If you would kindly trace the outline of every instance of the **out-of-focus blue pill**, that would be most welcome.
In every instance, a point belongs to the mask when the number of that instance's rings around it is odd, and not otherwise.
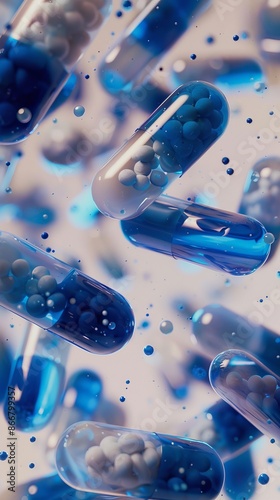
[[[3,401],[6,396],[7,392],[8,382],[10,374],[11,367],[12,361],[12,357],[11,352],[7,344],[8,343],[3,341],[5,340],[0,339],[0,382],[1,380],[0,387],[0,403]]]
[[[265,59],[272,61],[278,61],[279,63],[280,57],[280,6],[278,2],[268,0],[264,0],[258,14],[257,28],[258,30],[257,36],[259,44],[259,48],[262,55]]]
[[[228,497],[234,500],[244,498],[249,499],[254,495],[256,484],[256,478],[252,458],[251,450],[247,450],[236,457],[229,460],[225,464],[225,480],[224,489]]]

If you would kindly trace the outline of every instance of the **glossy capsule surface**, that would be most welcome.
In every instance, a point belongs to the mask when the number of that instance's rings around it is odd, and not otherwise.
[[[48,2],[41,0],[25,0],[6,31],[2,35],[0,39],[0,142],[7,144],[24,140],[36,127],[48,110],[69,76],[72,68],[80,58],[84,49],[94,37],[110,11],[111,0],[91,0],[76,2],[69,0],[55,0]]]
[[[208,499],[216,498],[222,488],[224,477],[223,465],[219,457],[211,447],[204,443],[177,437],[128,429],[120,427],[90,422],[80,422],[68,428],[62,437],[57,449],[56,461],[58,473],[66,483],[74,488],[106,495],[119,495],[145,498],[170,499],[189,499],[194,500],[198,497]]]
[[[250,353],[255,356],[277,374],[279,370],[280,348],[280,338],[277,333],[256,322],[263,313],[255,311],[246,318],[218,304],[210,304],[194,312],[192,319],[192,331],[195,338],[198,343],[208,356],[212,358],[222,351],[229,349],[241,349]],[[268,316],[279,303],[279,295],[277,289],[270,294],[270,301],[269,298],[261,311]]]
[[[233,275],[244,275],[252,273],[266,261],[270,251],[270,245],[264,241],[265,229],[257,220],[241,215],[215,209],[202,205],[177,199],[167,196],[162,196],[149,207],[138,217],[120,222],[123,232],[130,242],[137,246],[182,259],[220,271],[227,272]]]
[[[209,6],[211,2],[210,0],[170,0],[152,0],[125,31],[122,37],[106,56],[99,68],[99,77],[104,89],[111,93],[115,94],[123,90],[129,90],[141,71],[147,68],[148,64],[151,72],[151,65],[156,65],[158,58],[172,46],[186,30],[193,20],[194,16],[198,14]]]
[[[117,351],[129,340],[133,332],[134,324],[134,318],[131,308],[122,295],[100,283],[63,262],[58,260],[29,243],[8,233],[0,232],[0,304],[4,307],[33,323],[60,336],[79,347],[94,353],[105,354]]]
[[[280,435],[280,378],[254,357],[244,351],[234,350],[228,350],[218,355],[212,362],[209,372],[210,381],[214,391],[254,425],[263,433],[276,440],[279,445]]]
[[[101,212],[105,215],[119,219],[129,219],[141,214],[173,181],[184,174],[208,149],[224,132],[228,119],[228,106],[224,95],[212,85],[202,82],[192,82],[178,88],[155,110],[145,123],[140,126],[133,135],[96,175],[93,181],[92,188],[93,199]]]
[[[7,396],[5,400],[4,415],[9,423],[10,408],[13,408],[15,415],[15,428],[21,431],[30,432],[37,431],[45,427],[51,419],[58,405],[65,379],[65,365],[67,361],[69,349],[69,344],[62,339],[43,330],[32,324],[27,332],[23,343],[14,361],[10,374],[8,386],[14,388],[14,400],[12,406]]]

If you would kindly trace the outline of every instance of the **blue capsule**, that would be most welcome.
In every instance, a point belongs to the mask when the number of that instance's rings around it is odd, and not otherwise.
[[[140,126],[133,135],[97,174],[93,181],[92,188],[93,199],[101,212],[105,215],[119,219],[129,219],[141,214],[175,179],[183,175],[212,145],[223,133],[227,124],[228,116],[228,107],[226,99],[221,92],[211,85],[203,82],[192,82],[178,88],[154,111],[145,123]]]
[[[149,2],[146,7],[126,30],[123,36],[106,56],[99,68],[99,77],[104,89],[111,93],[115,94],[123,90],[131,89],[133,83],[141,71],[150,67],[150,63],[155,65],[161,55],[173,46],[173,45],[186,30],[196,14],[200,13],[209,6],[210,0],[190,0],[186,3],[185,0],[160,0],[157,2]]]
[[[0,49],[0,139],[5,145],[26,139],[42,119],[59,93],[68,78],[72,68],[81,56],[84,49],[91,41],[110,12],[111,0],[80,2],[63,2],[59,1],[52,3],[38,0],[35,5],[31,2],[24,10],[20,9],[13,19],[11,27],[1,36]]]
[[[212,361],[209,372],[210,383],[217,394],[239,412],[245,418],[259,429],[262,433],[274,438],[278,445],[280,442],[280,378],[266,366],[249,354],[243,351],[232,349],[221,353]]]
[[[7,342],[4,342],[1,338],[0,340],[0,378],[1,382],[0,387],[0,403],[3,401],[7,394],[7,390],[9,377],[11,368],[12,358],[11,352],[7,345]]]
[[[166,500],[200,497],[208,500],[216,498],[222,488],[224,476],[223,464],[214,450],[208,445],[201,442],[165,435],[134,430],[92,422],[79,422],[66,430],[61,439],[57,449],[56,461],[58,473],[63,480],[74,488],[113,496],[116,491],[119,495]]]
[[[279,29],[280,25],[280,5],[276,2],[272,2],[268,0],[264,0],[264,1],[260,10],[258,13],[258,31],[257,35],[260,53],[266,60],[272,61],[279,62],[280,58],[280,33]]]
[[[219,210],[166,196],[162,196],[138,217],[120,222],[124,234],[131,243],[137,246],[182,259],[217,270],[229,273],[236,276],[250,274],[260,267],[266,260],[270,251],[270,246],[264,241],[265,229],[258,221],[241,215]]]
[[[279,302],[279,291],[276,289],[271,293],[269,298],[260,310],[254,310],[245,318],[218,304],[210,304],[201,309],[197,310],[193,315],[192,320],[192,331],[194,336],[207,355],[212,358],[224,350],[231,349],[241,349],[250,353],[255,356],[272,370],[278,373],[279,369],[280,349],[279,335],[260,324],[258,324],[263,316],[261,310],[267,315],[271,314],[275,307]]]
[[[15,417],[15,426],[17,430],[28,432],[40,430],[48,424],[54,413],[58,404],[61,392],[63,388],[65,376],[65,365],[67,360],[69,349],[69,344],[64,341],[33,325],[32,324],[26,335],[23,345],[16,357],[12,366],[8,386],[13,392],[12,406],[9,392],[5,397],[4,415],[9,423],[10,407],[14,407]]]
[[[224,489],[228,497],[234,500],[244,498],[249,500],[254,495],[256,484],[256,480],[252,457],[252,454],[250,450],[246,450],[246,451],[234,458],[229,460],[225,464],[225,482]]]
[[[45,329],[62,337],[75,345],[93,353],[108,354],[119,350],[132,336],[134,325],[134,318],[130,306],[120,294],[96,281],[23,240],[8,233],[0,232],[0,262],[2,269],[0,280],[0,304],[4,307]]]

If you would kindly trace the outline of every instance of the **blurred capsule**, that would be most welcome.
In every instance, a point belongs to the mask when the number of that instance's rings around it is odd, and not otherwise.
[[[262,325],[256,323],[257,319],[263,315],[256,310],[247,318],[243,317],[220,305],[216,304],[210,304],[196,311],[193,316],[192,321],[192,329],[194,337],[201,347],[206,355],[212,358],[221,352],[228,349],[241,349],[249,352],[255,356],[268,366],[272,371],[279,372],[280,347],[280,336]],[[279,300],[279,294],[277,289],[270,297],[263,306],[263,310],[266,315],[270,314],[274,309]]]
[[[224,91],[246,90],[248,88],[254,89],[256,85],[264,82],[264,76],[263,71],[258,62],[253,59],[232,58],[200,59],[196,62],[181,58],[175,61],[172,66],[171,81],[176,86],[192,80],[205,80],[219,87]]]
[[[13,406],[15,413],[15,426],[17,430],[28,432],[33,432],[41,429],[47,425],[52,417],[57,406],[64,383],[65,375],[65,365],[67,360],[69,349],[69,344],[65,341],[45,331],[34,325],[30,324],[23,343],[15,359],[12,367],[8,385],[9,391],[5,400],[4,414],[8,422],[10,413],[11,401],[13,401]]]
[[[247,500],[253,496],[255,491],[256,482],[256,478],[252,458],[251,450],[247,450],[236,457],[229,460],[224,464],[225,468],[225,480],[224,489],[228,497],[234,500],[243,498]]]
[[[220,354],[212,361],[209,372],[209,377],[212,387],[216,393],[263,433],[274,439],[280,445],[280,378],[266,366],[249,354],[243,351],[233,349],[224,352]]]
[[[9,193],[10,185],[14,174],[16,169],[17,164],[20,159],[22,154],[18,147],[10,145],[0,145],[0,195],[6,192]]]
[[[47,113],[46,116],[47,117],[55,111],[66,102],[67,102],[69,98],[76,100],[81,93],[81,79],[76,73],[72,73],[68,79],[58,95],[55,100],[52,104]]]
[[[276,0],[263,0],[261,8],[258,14],[258,33],[257,35],[259,44],[259,48],[262,56],[269,61],[273,61],[280,62],[280,3]]]

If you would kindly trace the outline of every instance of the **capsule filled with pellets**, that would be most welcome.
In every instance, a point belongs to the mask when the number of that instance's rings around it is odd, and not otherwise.
[[[246,352],[232,349],[221,353],[212,361],[209,372],[210,382],[215,392],[235,409],[263,433],[274,439],[279,446],[280,440],[280,378],[259,361],[255,358]]]
[[[216,270],[226,272],[238,276],[250,274],[260,267],[266,260],[270,251],[270,245],[266,243],[264,237],[266,233],[265,229],[257,220],[241,215],[219,210],[209,207],[163,195],[151,205],[139,216],[133,219],[121,221],[122,231],[129,241],[134,245],[168,255]]]
[[[46,331],[42,330],[34,324],[30,324],[23,343],[16,356],[11,371],[8,386],[14,388],[14,397],[13,406],[15,414],[15,426],[17,430],[28,432],[35,432],[45,427],[51,419],[58,405],[65,379],[65,365],[67,361],[70,344]],[[5,400],[4,411],[5,418],[9,423],[9,416],[10,404],[8,394]]]
[[[247,318],[239,315],[219,304],[210,304],[194,312],[192,319],[192,330],[195,341],[204,349],[204,353],[212,359],[222,351],[229,349],[241,349],[255,356],[271,370],[278,373],[279,369],[280,349],[280,336],[275,332],[258,323],[261,313],[258,311],[253,311]],[[270,295],[271,301],[267,300],[267,303],[263,303],[263,310],[268,315],[279,301],[279,292],[276,288]]]
[[[134,318],[133,313],[129,305],[122,295],[57,259],[29,243],[6,232],[0,232],[0,305],[44,329],[60,336],[77,346],[93,353],[108,354],[117,351],[131,338],[134,327]]]
[[[77,2],[72,0],[54,0],[50,3],[43,0],[26,0],[23,4],[0,39],[0,142],[7,144],[24,140],[31,133],[42,119],[48,110],[65,83],[72,69],[101,26],[103,22],[110,12],[111,0],[90,0]]]
[[[148,65],[150,73],[152,67],[156,65],[160,56],[170,49],[193,21],[195,16],[199,14],[209,6],[211,2],[210,0],[170,0],[153,0],[148,2],[145,8],[125,31],[121,38],[105,57],[99,68],[99,77],[104,89],[113,94],[115,94],[123,90],[131,90],[133,84],[142,70],[147,70]]]
[[[191,82],[176,89],[152,114],[145,123],[140,126],[133,135],[96,175],[93,181],[92,188],[93,199],[101,212],[105,215],[119,219],[129,219],[139,215],[177,178],[183,175],[208,149],[224,132],[228,119],[228,106],[224,95],[212,85],[202,82]]]
[[[203,498],[208,500],[216,498],[222,488],[224,477],[223,465],[219,457],[213,449],[205,443],[167,435],[146,432],[92,422],[79,422],[67,429],[61,439],[57,449],[56,462],[58,472],[60,476],[68,485],[83,491],[90,491],[105,495],[120,495],[128,497],[154,498],[163,500]]]

